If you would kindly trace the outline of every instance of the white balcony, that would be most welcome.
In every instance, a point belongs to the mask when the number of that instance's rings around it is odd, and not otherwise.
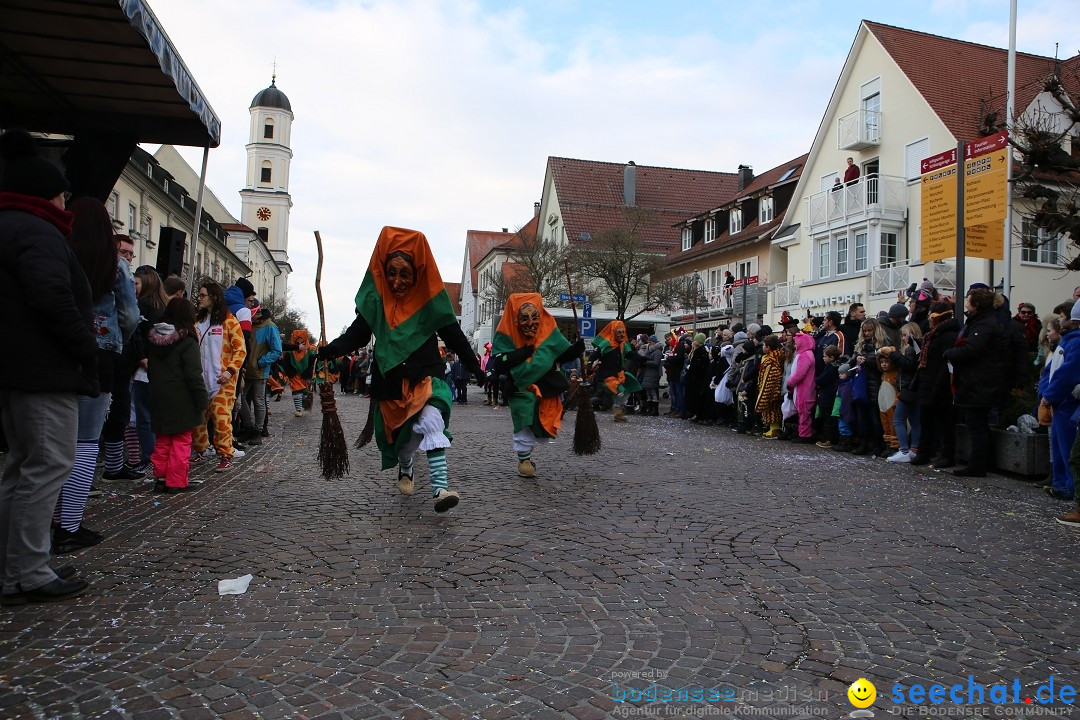
[[[905,178],[870,174],[851,183],[816,193],[808,198],[809,210],[807,215],[811,233],[830,227],[836,228],[868,221],[885,219],[901,222],[905,219],[907,195],[907,184]]]
[[[801,282],[785,282],[775,284],[772,289],[774,294],[773,297],[773,306],[779,308],[793,306],[798,306],[800,302],[800,294]]]
[[[872,269],[870,280],[871,284],[870,291],[872,295],[894,294],[905,289],[909,286],[909,280],[911,261],[907,259],[875,266]]]
[[[868,110],[859,110],[839,118],[837,126],[838,149],[842,151],[855,150],[862,150],[877,146],[880,142],[881,132],[882,113]]]

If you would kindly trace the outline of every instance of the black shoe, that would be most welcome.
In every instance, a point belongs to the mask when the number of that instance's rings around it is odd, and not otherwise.
[[[909,464],[914,465],[926,465],[930,464],[930,459],[928,456],[917,453],[916,454]]]
[[[266,438],[271,436],[268,430],[269,429],[264,428],[260,433],[261,437]]]
[[[29,591],[20,591],[13,593],[4,593],[0,598],[0,604],[7,606],[21,605],[30,602],[49,602],[60,601],[80,595],[89,588],[89,584],[84,580],[76,578],[66,580],[58,578],[47,584]]]
[[[196,489],[196,487],[189,484],[188,486],[182,487],[168,487],[164,490],[166,494],[176,494],[190,492]]]
[[[135,471],[134,469],[124,466],[121,470],[115,473],[104,472],[101,478],[106,481],[139,480],[143,479],[144,475]]]
[[[259,434],[255,434],[250,436],[244,441],[247,445],[252,446],[262,445],[262,438]]]
[[[66,580],[71,578],[77,574],[77,569],[71,565],[67,565],[56,568],[51,568],[60,580]]]
[[[166,492],[167,488],[165,481],[160,479],[155,481],[153,487],[152,492],[157,493],[162,493]]]
[[[945,469],[955,466],[955,459],[950,457],[939,456],[931,461],[932,467],[936,469]]]
[[[234,439],[232,446],[234,450],[246,451],[247,447],[245,444],[238,442]]]
[[[952,471],[952,475],[959,477],[971,477],[980,478],[986,476],[986,472],[976,469],[968,467],[963,467]]]
[[[81,528],[73,533],[61,528],[56,528],[53,533],[52,548],[54,554],[65,554],[77,551],[100,543],[105,538],[98,533]]]
[[[866,456],[869,452],[869,448],[865,442],[860,441],[857,445],[852,452],[853,455],[860,456]]]

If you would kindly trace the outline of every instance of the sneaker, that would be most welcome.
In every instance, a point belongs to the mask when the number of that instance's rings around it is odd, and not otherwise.
[[[1068,501],[1072,501],[1074,499],[1072,497],[1053,488],[1053,486],[1042,486],[1047,495],[1056,499]]]
[[[153,472],[153,465],[151,461],[147,461],[137,465],[132,468],[132,471],[140,474],[145,476],[146,475]]]
[[[815,443],[817,447],[821,448],[825,448],[825,449],[833,447],[833,444],[828,440],[823,440]]]
[[[102,480],[107,482],[128,481],[139,480],[143,479],[145,473],[139,472],[136,469],[125,466],[119,471],[114,473],[106,472],[102,474]]]
[[[761,437],[767,440],[776,440],[780,439],[781,435],[781,430],[771,430],[770,431],[763,433]]]
[[[240,452],[247,450],[247,444],[246,440],[242,442],[238,441],[234,438],[232,445],[235,451]]]
[[[453,508],[458,504],[460,497],[457,492],[444,489],[440,489],[434,497],[434,508],[437,513],[443,513]]]
[[[80,527],[78,531],[72,532],[59,528],[54,528],[52,542],[52,550],[54,554],[65,554],[77,551],[100,543],[104,538],[99,534],[92,531],[85,531]]]
[[[403,473],[399,468],[398,483],[398,487],[399,491],[402,495],[409,496],[413,495],[414,491],[414,482],[411,475]]]
[[[234,446],[234,450],[232,458],[234,459],[238,459],[246,456],[246,452],[242,449],[239,449]]]
[[[517,471],[519,476],[525,478],[534,478],[536,475],[536,467],[534,462],[530,459],[519,460]]]
[[[213,456],[216,452],[211,448],[206,448],[205,450],[193,452],[190,461],[192,464],[198,463],[205,459]]]
[[[1079,505],[1071,511],[1055,518],[1056,522],[1063,525],[1075,528],[1080,528],[1080,505]]]
[[[214,469],[215,472],[224,472],[230,470],[232,466],[232,462],[230,458],[222,457],[217,465]]]
[[[885,461],[892,463],[910,463],[914,455],[909,451],[898,450],[897,452],[889,456]]]

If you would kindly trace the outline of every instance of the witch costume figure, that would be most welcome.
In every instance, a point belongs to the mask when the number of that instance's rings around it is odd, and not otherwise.
[[[595,381],[602,391],[613,396],[613,406],[614,422],[627,422],[625,414],[625,406],[630,395],[643,389],[638,380],[624,369],[625,353],[633,351],[627,340],[626,324],[619,320],[614,320],[606,325],[593,341],[594,349],[591,359],[601,361],[596,373]]]
[[[445,450],[452,444],[448,429],[452,402],[451,390],[444,380],[445,363],[440,356],[438,338],[457,354],[478,379],[482,377],[480,366],[457,321],[448,294],[424,235],[418,231],[393,227],[383,227],[356,299],[357,317],[344,334],[319,350],[319,359],[331,359],[349,354],[353,350],[367,345],[374,334],[376,341],[370,373],[370,390],[374,436],[382,457],[382,470],[398,466],[398,490],[405,495],[413,495],[414,456],[419,449],[427,454],[434,509],[441,514],[457,505],[461,496],[448,488],[448,470]]]
[[[541,295],[537,293],[515,293],[509,297],[495,335],[491,358],[497,373],[509,376],[506,391],[514,430],[513,447],[518,459],[518,475],[525,478],[536,477],[536,466],[531,456],[535,445],[555,437],[560,429],[563,410],[561,395],[570,388],[558,365],[581,355],[584,349],[584,342],[581,338],[572,346],[558,329],[554,318],[543,306]]]

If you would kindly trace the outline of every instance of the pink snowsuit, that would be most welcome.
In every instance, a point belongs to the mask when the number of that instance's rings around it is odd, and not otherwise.
[[[794,398],[799,420],[798,430],[799,436],[804,438],[812,436],[812,416],[816,398],[815,377],[816,363],[813,351],[815,343],[810,335],[799,333],[794,339],[796,350],[796,359],[795,368],[788,381],[788,390],[794,390]]]

